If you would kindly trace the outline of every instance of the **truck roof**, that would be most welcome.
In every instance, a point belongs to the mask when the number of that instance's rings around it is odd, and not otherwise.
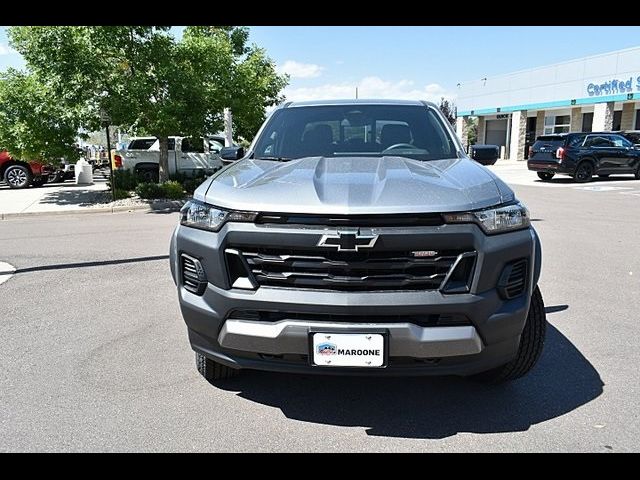
[[[303,107],[310,106],[320,106],[343,105],[404,105],[423,106],[425,105],[436,106],[432,103],[419,100],[387,99],[334,99],[332,100],[314,100],[306,101],[288,102],[281,105],[281,108]]]

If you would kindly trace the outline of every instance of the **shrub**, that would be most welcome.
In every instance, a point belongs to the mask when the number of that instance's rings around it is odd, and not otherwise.
[[[189,176],[182,172],[178,172],[170,176],[170,180],[175,181],[181,183],[183,188],[188,194],[192,194],[199,185],[204,182],[207,176],[202,174],[194,177],[193,176]]]
[[[136,175],[132,172],[128,170],[114,170],[113,174],[114,176],[114,181],[116,189],[125,190],[130,191],[135,189],[139,181]],[[110,182],[107,182],[110,189],[111,187]]]
[[[146,199],[153,199],[160,198],[164,197],[165,193],[163,188],[161,185],[154,183],[139,183],[135,189],[136,194],[141,198]]]
[[[184,180],[182,184],[185,191],[189,194],[193,194],[196,188],[205,181],[207,177],[201,176],[202,177],[189,178]]]
[[[177,172],[169,176],[169,180],[171,181],[175,181],[181,183],[182,183],[189,178],[185,173],[181,172]]]
[[[115,196],[114,200],[124,199],[132,197],[131,196],[131,194],[129,190],[119,189],[121,188],[116,188],[115,191]]]
[[[184,191],[183,184],[177,181],[168,181],[161,185],[162,189],[164,192],[164,196],[169,199],[182,199],[184,196]]]

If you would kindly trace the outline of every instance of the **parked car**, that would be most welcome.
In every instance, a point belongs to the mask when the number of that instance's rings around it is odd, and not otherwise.
[[[636,179],[640,179],[640,146],[636,145],[619,133],[605,132],[590,132],[588,133],[574,133],[547,135],[539,136],[532,147],[527,164],[529,170],[537,172],[538,177],[544,181],[551,180],[556,174],[571,175],[577,183],[589,182],[596,173],[600,177],[606,178],[613,174],[634,174]]]
[[[536,363],[542,351],[546,325],[543,300],[537,285],[541,268],[541,245],[526,208],[498,176],[468,157],[451,126],[435,104],[420,101],[352,100],[288,103],[274,111],[242,158],[203,182],[183,209],[170,244],[170,266],[199,372],[210,381],[226,378],[245,368],[289,372],[344,374],[472,375],[490,382],[510,381],[527,373]]]
[[[35,161],[25,161],[13,158],[5,149],[0,152],[0,178],[4,179],[10,188],[15,189],[25,188],[31,185],[35,187],[40,187],[46,183],[51,169],[48,165]]]
[[[186,137],[169,137],[168,157],[169,155],[169,174],[180,173],[195,176],[199,176],[203,174],[211,174],[223,166],[220,156],[220,151],[224,146],[224,137],[214,136],[210,137],[194,139]],[[159,158],[160,152],[158,139],[154,137],[137,137],[131,139],[126,149],[116,150],[114,157],[114,167],[130,170],[142,177],[145,181],[157,182],[159,175]]]
[[[63,182],[69,179],[75,179],[75,164],[63,160],[59,166],[49,174],[48,183],[54,183]]]
[[[631,142],[632,144],[636,145],[640,145],[640,130],[621,130],[619,131],[614,131],[610,133],[614,133],[619,134],[621,135]]]

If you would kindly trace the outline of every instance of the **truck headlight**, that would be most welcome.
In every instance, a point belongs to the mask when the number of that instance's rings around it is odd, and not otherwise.
[[[249,212],[229,211],[192,199],[183,206],[180,211],[181,216],[180,221],[182,225],[216,232],[227,222],[231,221],[246,222],[253,222],[257,216],[257,212]]]
[[[510,231],[526,228],[530,225],[529,213],[526,207],[520,203],[469,212],[452,213],[444,214],[445,223],[476,223],[488,234],[500,233]]]

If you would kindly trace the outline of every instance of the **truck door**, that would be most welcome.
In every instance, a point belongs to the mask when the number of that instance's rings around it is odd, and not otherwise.
[[[223,165],[222,161],[220,157],[220,152],[224,146],[224,139],[214,138],[207,139],[205,148],[208,150],[207,157],[207,169],[210,171],[207,173],[212,173],[222,167]]]
[[[185,138],[182,139],[180,152],[176,152],[177,164],[177,171],[190,175],[204,174],[206,169],[206,157],[205,153],[204,142],[202,138]]]
[[[222,166],[222,163],[219,156],[219,152],[223,145],[212,144],[210,140],[201,137],[197,138],[185,138],[182,139],[182,145],[181,152],[177,152],[177,162],[178,170],[184,173],[197,176],[210,174]]]

